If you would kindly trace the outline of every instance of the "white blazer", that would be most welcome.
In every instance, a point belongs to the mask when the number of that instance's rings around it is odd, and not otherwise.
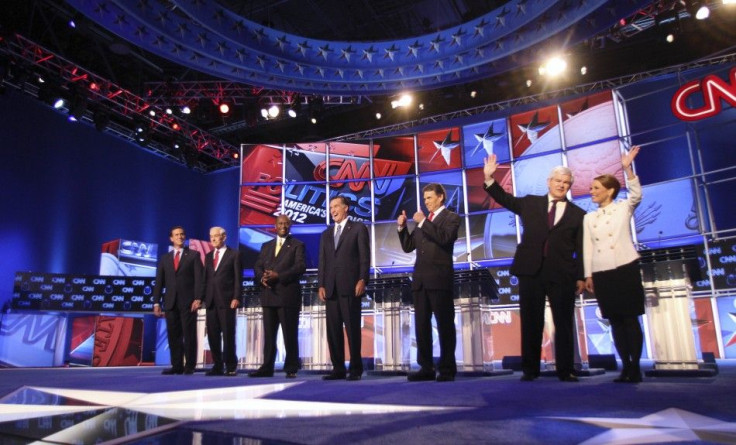
[[[628,196],[626,200],[615,201],[607,206],[585,215],[583,223],[584,227],[583,260],[585,277],[591,277],[593,272],[611,270],[636,260],[639,256],[633,244],[631,232],[631,217],[642,199],[641,186],[638,177],[628,179]]]

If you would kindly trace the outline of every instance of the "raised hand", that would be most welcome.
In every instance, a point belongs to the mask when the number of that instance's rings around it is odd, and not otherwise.
[[[622,156],[621,161],[623,168],[626,169],[630,167],[634,159],[637,155],[640,149],[640,145],[635,145],[625,154]]]
[[[405,227],[408,219],[405,210],[402,210],[402,212],[399,216],[397,220],[397,223],[399,227]]]
[[[492,154],[485,158],[484,159],[484,165],[483,169],[485,182],[493,179],[493,175],[497,169],[498,165],[497,160],[497,156],[494,154]]]

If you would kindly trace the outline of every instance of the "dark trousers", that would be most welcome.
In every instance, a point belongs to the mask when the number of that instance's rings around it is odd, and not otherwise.
[[[345,372],[345,361],[343,324],[347,335],[350,357],[349,374],[362,375],[363,369],[361,354],[361,298],[350,296],[340,296],[326,301],[326,325],[328,345],[334,372]]]
[[[224,364],[228,372],[237,370],[237,362],[235,338],[236,320],[236,310],[228,308],[218,308],[214,306],[206,309],[206,327],[209,345],[214,364],[212,368],[222,370]]]
[[[284,339],[285,353],[285,357],[283,370],[287,373],[296,373],[299,367],[298,328],[300,307],[269,307],[263,306],[264,348],[264,359],[263,364],[260,369],[273,373],[277,350],[277,339],[279,324],[281,327]]]
[[[440,374],[455,376],[457,370],[455,358],[456,340],[456,331],[454,321],[455,316],[453,296],[452,291],[440,290],[427,290],[423,288],[413,292],[415,315],[415,332],[417,347],[417,361],[423,371],[434,371],[432,339],[432,331],[431,318],[434,313],[437,326],[440,348],[440,356],[437,368]]]
[[[522,364],[522,370],[525,374],[534,375],[540,375],[541,348],[543,337],[545,306],[545,297],[549,299],[555,330],[554,338],[555,344],[555,362],[557,375],[565,376],[574,372],[574,329],[575,282],[560,282],[552,281],[543,278],[543,273],[531,276],[519,276]]]
[[[176,370],[190,369],[194,369],[196,365],[197,339],[197,332],[196,328],[197,316],[196,312],[191,312],[189,305],[176,303],[178,304],[171,310],[165,311],[165,315],[167,327],[167,334],[170,353],[171,367]]]

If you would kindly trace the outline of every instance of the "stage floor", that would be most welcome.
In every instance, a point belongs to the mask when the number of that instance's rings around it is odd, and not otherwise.
[[[637,385],[612,383],[618,372],[581,378],[579,383],[560,382],[554,377],[544,377],[532,382],[521,382],[519,373],[489,377],[460,377],[454,382],[407,382],[405,377],[364,376],[361,381],[323,381],[320,375],[301,374],[295,379],[287,379],[279,372],[273,378],[225,377],[209,377],[200,372],[190,375],[163,376],[159,367],[102,368],[0,369],[0,444],[85,444],[102,443],[173,444],[285,444],[380,443],[384,444],[443,443],[585,444],[686,442],[695,443],[736,443],[736,361],[718,361],[719,373],[716,377],[652,377]]]

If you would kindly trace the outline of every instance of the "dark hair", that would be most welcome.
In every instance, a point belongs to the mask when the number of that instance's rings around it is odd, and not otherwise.
[[[601,183],[602,186],[608,190],[613,189],[612,199],[616,199],[621,187],[621,184],[615,176],[609,174],[606,174],[595,177],[594,179]]]
[[[178,225],[176,226],[171,227],[170,232],[170,237],[173,236],[173,231],[179,229],[180,229],[185,232],[184,228],[181,226]]]
[[[445,189],[443,185],[438,183],[431,183],[423,187],[422,192],[432,191],[433,192],[437,195],[442,197],[442,201],[443,205],[447,196]]]
[[[340,195],[342,194],[334,196],[330,200],[330,202],[334,200],[341,200],[344,205],[349,207],[350,205],[349,199],[344,195]]]

